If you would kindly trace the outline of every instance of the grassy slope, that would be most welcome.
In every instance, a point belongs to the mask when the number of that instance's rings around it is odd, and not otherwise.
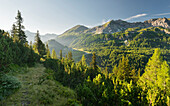
[[[74,91],[68,88],[64,87],[59,83],[54,80],[53,79],[52,75],[53,75],[52,71],[50,70],[45,69],[41,64],[37,64],[36,66],[32,68],[28,68],[26,73],[21,73],[15,76],[21,81],[22,85],[22,87],[14,94],[9,97],[5,100],[1,101],[0,105],[7,106],[13,106],[28,105],[32,106],[39,105],[53,105],[58,106],[65,105],[68,101],[70,99],[75,99],[76,97],[76,95]]]

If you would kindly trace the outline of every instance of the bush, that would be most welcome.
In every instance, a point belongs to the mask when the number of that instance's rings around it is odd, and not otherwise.
[[[78,100],[74,99],[68,99],[68,102],[65,104],[68,106],[82,106],[82,105]]]
[[[56,70],[59,68],[58,60],[54,59],[48,59],[44,62],[44,66],[49,69]]]
[[[12,94],[18,89],[21,87],[21,84],[17,78],[13,76],[7,75],[3,75],[2,77],[1,75],[0,82],[0,100],[1,100],[8,96]]]

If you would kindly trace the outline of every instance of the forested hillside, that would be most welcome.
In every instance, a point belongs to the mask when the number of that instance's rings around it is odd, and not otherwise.
[[[120,21],[116,21],[116,25],[120,22],[127,25],[121,31],[110,33],[90,33],[88,31],[94,29],[89,29],[86,27],[78,25],[71,30],[66,31],[65,34],[59,36],[63,41],[66,40],[63,44],[53,40],[49,40],[46,44],[42,42],[39,30],[35,35],[35,42],[31,42],[28,45],[27,37],[24,31],[23,19],[19,10],[16,17],[16,21],[12,26],[12,30],[10,34],[0,29],[0,105],[40,105],[63,106],[63,105],[70,106],[139,106],[156,106],[170,106],[170,100],[169,98],[170,94],[170,40],[169,29],[158,26],[147,27],[146,23],[129,23]],[[114,21],[102,26],[102,31],[106,31],[113,26],[115,22]],[[137,25],[143,25],[146,27],[134,27]],[[129,24],[132,27],[126,28]],[[157,22],[158,20],[153,20]],[[121,24],[120,26],[125,26]],[[83,33],[87,31],[88,33]]]

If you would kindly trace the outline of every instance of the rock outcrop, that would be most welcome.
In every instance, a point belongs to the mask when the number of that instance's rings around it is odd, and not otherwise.
[[[170,28],[170,21],[166,18],[165,17],[163,18],[151,19],[144,22],[144,23],[149,24],[152,26],[156,26],[154,27],[160,26],[166,28]]]
[[[160,26],[166,28],[170,28],[170,20],[169,20],[166,18],[158,18],[156,19],[152,19],[142,22],[134,22],[132,23],[121,20],[112,20],[102,25],[91,28],[88,28],[84,26],[80,25],[78,25],[68,30],[61,35],[59,36],[67,36],[71,35],[75,36],[79,35],[83,33],[92,33],[96,34],[107,33],[111,33],[118,32],[122,30],[124,30],[128,28],[140,27],[143,28],[152,27],[156,27]]]
[[[85,32],[89,32],[97,34],[104,33],[110,33],[119,32],[120,31],[128,28],[141,27],[146,28],[144,27],[148,27],[152,26],[148,23],[139,22],[131,23],[121,20],[114,20],[116,21],[112,20],[108,22],[103,25],[95,27],[91,29],[90,29],[87,31]]]

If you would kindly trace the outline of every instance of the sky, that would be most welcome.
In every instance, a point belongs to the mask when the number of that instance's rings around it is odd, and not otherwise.
[[[76,25],[84,25],[88,27],[93,27],[99,25],[101,25],[106,22],[110,20],[114,20],[121,19],[130,22],[144,21],[153,18],[161,18],[165,17],[170,18],[170,0],[0,0],[0,29],[9,30],[11,29],[12,25],[16,20],[15,19],[18,10],[20,10],[23,18],[24,20],[23,24],[27,30],[34,32],[38,30],[40,31],[40,34],[51,33],[60,34],[72,27]]]

